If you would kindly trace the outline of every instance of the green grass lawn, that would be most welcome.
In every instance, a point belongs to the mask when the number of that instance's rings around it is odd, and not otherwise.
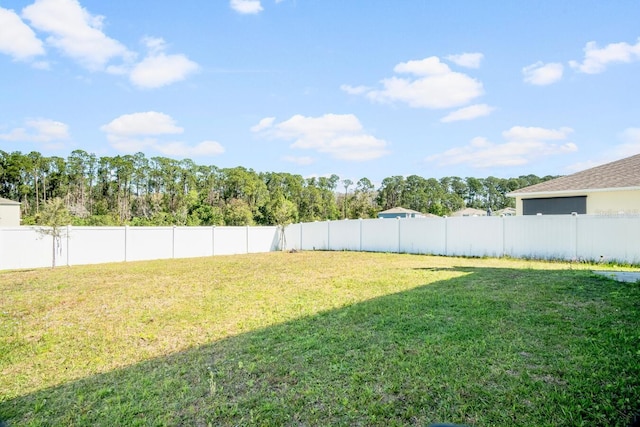
[[[83,425],[292,426],[424,426],[438,421],[478,426],[625,426],[640,407],[640,284],[619,283],[590,273],[589,266],[527,261],[340,252],[296,252],[115,264],[0,273],[0,419],[10,426],[26,425],[61,426]]]

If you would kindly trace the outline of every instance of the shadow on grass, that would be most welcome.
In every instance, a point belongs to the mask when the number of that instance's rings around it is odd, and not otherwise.
[[[458,268],[467,275],[273,326],[9,400],[0,403],[0,419],[11,425],[379,425],[428,425],[437,421],[481,426],[502,425],[627,425],[640,398],[639,308],[640,286],[612,282],[583,271],[554,271],[483,268]]]

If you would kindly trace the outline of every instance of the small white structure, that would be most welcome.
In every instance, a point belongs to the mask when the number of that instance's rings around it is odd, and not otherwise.
[[[5,227],[16,227],[20,226],[20,203],[4,198],[0,198],[0,226]]]

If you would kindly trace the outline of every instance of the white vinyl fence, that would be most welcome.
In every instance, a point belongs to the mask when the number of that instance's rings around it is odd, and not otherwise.
[[[388,252],[458,256],[478,256],[598,261],[640,264],[640,216],[523,216],[519,217],[462,217],[440,218],[347,220],[294,224],[286,227],[283,242],[278,227],[68,227],[59,247],[56,251],[56,265],[72,265],[254,253],[275,251],[280,249]],[[0,270],[45,267],[52,265],[52,237],[39,233],[35,227],[18,227],[14,228],[0,228]]]
[[[423,218],[415,219],[370,219],[307,223],[291,225],[286,230],[287,248],[303,250],[338,250],[429,254],[453,256],[477,256],[552,259],[616,262],[640,264],[640,216],[581,216],[552,215],[548,216]]]
[[[74,265],[161,259],[199,257],[267,252],[279,249],[280,236],[277,227],[126,227],[67,227],[61,241],[61,245],[55,251],[56,265]],[[0,270],[45,267],[52,265],[53,249],[53,238],[49,235],[43,235],[34,227],[17,227],[13,228],[0,228]]]

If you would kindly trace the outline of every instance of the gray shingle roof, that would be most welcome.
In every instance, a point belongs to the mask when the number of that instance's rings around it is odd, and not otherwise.
[[[469,207],[468,207],[457,211],[451,214],[451,216],[475,216],[473,215],[480,216],[486,216],[487,212],[484,210],[477,209]]]
[[[640,154],[636,155],[585,170],[576,173],[551,180],[513,191],[508,195],[512,196],[536,193],[547,193],[592,190],[601,190],[631,188],[640,188]]]
[[[406,213],[415,214],[421,214],[421,212],[401,207],[396,207],[378,213],[383,214],[408,214]]]

